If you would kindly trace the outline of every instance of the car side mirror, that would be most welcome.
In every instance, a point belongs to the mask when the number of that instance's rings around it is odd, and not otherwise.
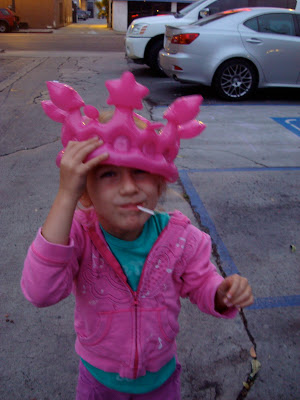
[[[209,8],[205,8],[201,10],[200,9],[199,15],[199,19],[207,16],[210,14],[210,10]]]

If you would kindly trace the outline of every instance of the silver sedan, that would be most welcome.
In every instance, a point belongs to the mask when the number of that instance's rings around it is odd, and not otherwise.
[[[291,87],[300,88],[300,14],[292,10],[276,8],[249,8],[224,11],[206,18],[194,24],[177,27],[167,26],[164,41],[164,48],[160,53],[160,64],[166,74],[176,80],[183,82],[194,82],[213,87],[218,95],[223,98],[233,100],[239,100],[244,99],[252,95],[258,87]]]

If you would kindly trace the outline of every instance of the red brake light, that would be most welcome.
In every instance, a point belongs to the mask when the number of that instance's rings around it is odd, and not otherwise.
[[[200,35],[197,33],[188,33],[184,34],[174,35],[171,40],[171,43],[176,44],[182,44],[186,45],[191,43]]]

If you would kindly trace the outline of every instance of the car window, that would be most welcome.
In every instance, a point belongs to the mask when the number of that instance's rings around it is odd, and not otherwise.
[[[9,11],[5,9],[0,9],[0,11],[1,11],[3,15],[10,15]]]
[[[252,30],[259,32],[258,20],[256,16],[255,18],[252,18],[245,22],[244,25]]]
[[[273,14],[267,14],[256,17],[249,20],[244,23],[244,25],[251,29],[259,32],[280,34],[295,36],[295,28],[292,14],[283,14],[275,13]]]

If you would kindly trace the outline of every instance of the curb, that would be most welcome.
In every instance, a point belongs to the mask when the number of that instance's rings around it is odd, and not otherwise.
[[[53,30],[51,29],[20,29],[17,31],[13,33],[53,33]]]

